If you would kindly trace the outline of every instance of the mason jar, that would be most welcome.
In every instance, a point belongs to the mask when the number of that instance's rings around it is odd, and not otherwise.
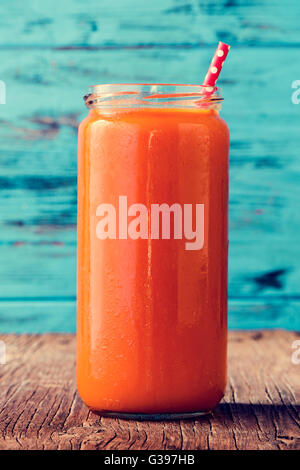
[[[78,184],[77,373],[79,395],[89,408],[102,414],[140,418],[167,418],[196,416],[212,410],[223,396],[226,382],[227,318],[228,184],[229,131],[227,125],[219,116],[222,100],[219,89],[194,85],[143,84],[93,85],[84,99],[90,112],[79,127]]]

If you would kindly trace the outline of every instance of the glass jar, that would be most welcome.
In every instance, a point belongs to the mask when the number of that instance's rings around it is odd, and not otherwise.
[[[167,418],[196,416],[212,410],[223,396],[226,383],[227,319],[228,183],[229,130],[226,124],[219,116],[222,98],[218,89],[192,85],[136,84],[95,85],[85,97],[89,113],[79,127],[78,183],[78,275],[77,298],[77,383],[80,396],[89,408],[103,414],[128,417]]]

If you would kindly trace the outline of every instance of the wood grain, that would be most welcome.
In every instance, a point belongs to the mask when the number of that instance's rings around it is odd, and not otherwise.
[[[293,341],[300,338],[299,333],[276,331],[231,332],[229,338],[229,380],[225,398],[212,415],[194,420],[162,422],[140,422],[100,417],[88,410],[77,395],[74,376],[75,370],[75,337],[71,335],[4,335],[0,337],[6,343],[7,355],[7,365],[0,365],[1,390],[0,407],[0,449],[150,449],[154,450],[197,449],[300,449],[300,400],[299,365],[292,364],[291,358]]]
[[[80,48],[96,47],[100,48],[141,47],[152,47],[164,45],[182,47],[196,47],[200,44],[215,44],[221,36],[233,45],[248,44],[252,46],[264,44],[272,47],[284,44],[294,46],[299,44],[298,26],[299,4],[296,0],[289,0],[285,3],[286,7],[278,0],[271,3],[266,0],[251,3],[246,0],[230,1],[223,0],[217,1],[169,0],[152,0],[151,3],[134,0],[114,0],[109,3],[90,0],[88,4],[67,0],[63,4],[58,0],[45,0],[41,5],[34,0],[29,0],[25,3],[20,0],[14,0],[3,5],[1,12],[2,23],[1,34],[1,47],[26,45],[27,47]],[[20,44],[20,37],[24,42]]]

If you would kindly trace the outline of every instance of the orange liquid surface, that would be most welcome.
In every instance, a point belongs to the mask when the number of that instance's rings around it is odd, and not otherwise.
[[[132,413],[177,413],[211,410],[223,396],[226,382],[227,326],[228,166],[229,133],[226,125],[216,111],[199,109],[161,109],[149,108],[105,112],[92,110],[79,128],[78,194],[77,384],[80,395],[90,409]],[[113,204],[117,209],[119,195],[127,195],[128,204],[141,203],[150,208],[151,204],[204,204],[204,247],[199,250],[185,250],[185,240],[113,239],[99,240],[96,235],[97,222],[96,209],[100,203]]]

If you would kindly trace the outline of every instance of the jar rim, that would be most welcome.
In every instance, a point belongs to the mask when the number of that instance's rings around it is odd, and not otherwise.
[[[205,88],[209,87],[207,85],[193,84],[172,83],[166,82],[156,82],[152,83],[148,82],[117,82],[119,83],[114,83],[94,84],[89,86],[89,88],[98,87],[108,87],[129,86],[160,86],[165,86],[182,87]]]
[[[88,108],[98,108],[118,106],[120,107],[137,106],[155,107],[163,105],[164,107],[169,106],[192,107],[207,106],[220,109],[220,105],[223,100],[220,88],[195,84],[150,83],[115,83],[111,84],[103,84],[93,85],[88,87],[88,92],[84,97],[85,103]]]

